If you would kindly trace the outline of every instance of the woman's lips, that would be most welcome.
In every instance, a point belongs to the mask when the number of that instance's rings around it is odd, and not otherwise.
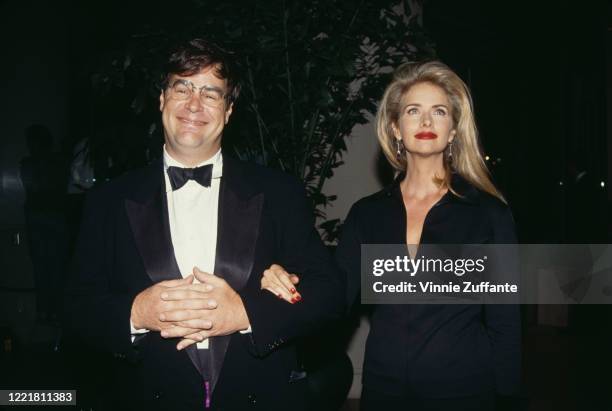
[[[423,140],[428,140],[437,138],[437,136],[435,133],[431,132],[420,132],[415,135],[415,138]]]

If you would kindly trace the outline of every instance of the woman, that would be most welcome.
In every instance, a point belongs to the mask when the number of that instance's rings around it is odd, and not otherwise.
[[[347,277],[349,305],[356,303],[360,284],[360,244],[408,244],[412,254],[418,244],[475,244],[516,242],[513,219],[504,199],[491,181],[479,145],[469,90],[463,81],[444,64],[435,61],[418,64],[406,64],[398,68],[380,103],[376,123],[377,135],[384,154],[398,174],[394,182],[384,189],[355,203],[346,220],[335,258]],[[502,305],[379,305],[374,307],[370,320],[371,328],[366,345],[361,410],[493,410],[497,398],[517,394],[520,382],[520,315],[518,306]],[[277,266],[265,272],[262,287],[288,298],[298,279],[290,276]]]

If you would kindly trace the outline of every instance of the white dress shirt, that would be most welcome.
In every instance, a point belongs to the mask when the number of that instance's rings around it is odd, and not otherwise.
[[[183,168],[190,168],[171,157],[164,146],[163,153],[165,185],[170,230],[172,243],[176,260],[183,279],[193,273],[194,266],[207,273],[214,273],[217,240],[218,208],[219,193],[223,164],[221,150],[209,159],[197,165],[197,167],[209,164],[213,164],[211,187],[204,187],[193,180],[188,180],[186,184],[173,192],[167,171],[168,167],[173,166]],[[208,348],[208,339],[198,343],[198,349]],[[136,330],[131,323],[132,334],[138,334],[149,330]]]
[[[188,180],[186,184],[176,191],[172,191],[167,171],[168,167],[173,166],[183,168],[187,167],[171,157],[164,148],[164,171],[169,221],[172,243],[179,270],[183,278],[193,273],[194,266],[202,271],[213,274],[216,253],[219,191],[222,172],[222,156],[220,150],[210,159],[197,165],[196,167],[213,164],[211,187],[204,187],[193,180]]]

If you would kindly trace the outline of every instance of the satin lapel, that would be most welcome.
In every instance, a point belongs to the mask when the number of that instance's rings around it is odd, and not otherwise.
[[[165,280],[178,279],[182,278],[175,256],[171,238],[164,178],[161,165],[157,163],[151,167],[153,175],[149,177],[155,182],[151,184],[144,184],[137,194],[135,199],[126,199],[125,204],[126,210],[134,236],[136,244],[144,264],[147,273],[153,283],[157,283]],[[198,371],[203,375],[203,365],[194,344],[186,349],[189,358]]]
[[[233,289],[240,290],[245,286],[249,278],[254,262],[255,252],[264,200],[264,193],[254,191],[253,184],[249,184],[248,176],[240,174],[241,164],[229,159],[224,159],[224,168],[220,191],[217,243],[214,273],[226,280]],[[212,387],[214,391],[231,337],[231,335],[211,338],[211,356],[210,366]]]
[[[128,199],[125,204],[127,213],[137,246],[149,277],[155,283],[166,280],[182,278],[175,258],[170,235],[166,197],[161,189],[146,202],[142,203]]]

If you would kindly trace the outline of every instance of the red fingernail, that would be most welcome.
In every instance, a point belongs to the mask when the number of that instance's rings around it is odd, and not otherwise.
[[[293,294],[296,293],[296,289],[295,288],[291,288],[290,292]]]
[[[298,294],[295,298],[296,302],[301,300],[303,298],[299,295]]]
[[[293,304],[298,301],[294,298],[292,298],[291,301],[292,305]]]

